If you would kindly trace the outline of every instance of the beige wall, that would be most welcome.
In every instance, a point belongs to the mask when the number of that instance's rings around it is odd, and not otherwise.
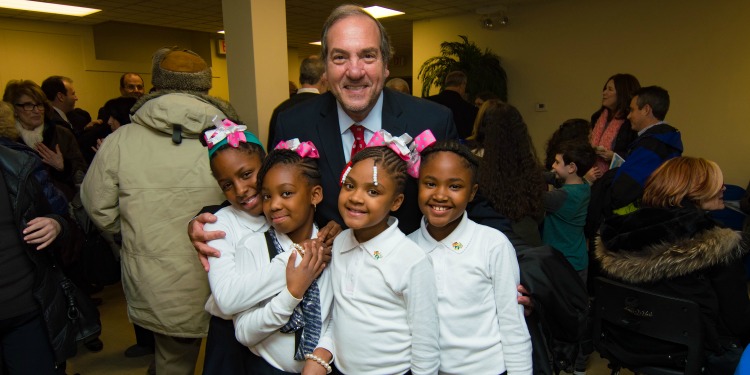
[[[750,2],[735,0],[708,3],[693,1],[667,0],[658,1],[632,0],[628,2],[574,0],[511,7],[510,24],[506,29],[486,30],[480,28],[477,15],[462,16],[421,21],[414,24],[414,92],[420,92],[421,84],[416,77],[422,62],[439,53],[439,44],[446,40],[458,40],[457,34],[466,35],[482,48],[488,48],[500,55],[509,80],[509,101],[519,108],[529,126],[531,136],[540,152],[548,137],[563,120],[575,117],[588,119],[600,105],[602,87],[608,77],[615,73],[632,73],[645,85],[659,85],[669,90],[672,104],[666,120],[681,130],[687,155],[704,157],[717,161],[724,171],[726,182],[745,186],[750,176],[750,130],[750,111],[746,111],[750,98],[750,49],[745,47],[750,30],[746,15],[750,14]],[[546,103],[548,112],[535,112],[533,105],[538,102]]]
[[[216,55],[216,50],[211,34],[129,24],[116,24],[93,26],[79,26],[53,23],[7,19],[0,18],[0,49],[3,53],[2,69],[0,69],[0,82],[4,86],[7,81],[13,79],[30,79],[40,84],[49,75],[64,75],[72,78],[79,98],[77,105],[95,116],[98,110],[107,100],[119,96],[119,79],[122,73],[128,71],[138,72],[144,77],[146,90],[150,89],[151,54],[160,47],[177,45],[199,52],[212,66],[214,87],[209,94],[227,99],[228,95],[225,58]]]

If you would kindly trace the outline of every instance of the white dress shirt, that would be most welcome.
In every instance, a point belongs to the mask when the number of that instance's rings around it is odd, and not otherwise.
[[[383,95],[382,91],[375,105],[364,120],[359,122],[355,121],[348,116],[339,102],[337,100],[337,110],[343,150],[346,162],[350,161],[352,148],[354,144],[354,136],[350,129],[354,123],[361,125],[365,128],[365,144],[370,141],[374,133],[382,129],[382,121]]]
[[[284,234],[276,232],[277,238],[284,252],[278,255],[270,261],[264,233],[257,233],[247,236],[240,241],[238,252],[238,265],[246,272],[263,272],[270,262],[273,270],[282,270],[278,275],[266,274],[276,281],[281,281],[281,286],[274,290],[263,290],[274,294],[273,297],[262,302],[255,307],[235,315],[234,320],[236,338],[242,344],[248,346],[253,353],[261,357],[273,367],[288,372],[300,373],[305,364],[305,360],[295,361],[294,356],[296,350],[295,341],[295,332],[283,333],[279,331],[289,320],[295,308],[301,301],[290,294],[286,286],[286,266],[291,254],[290,249],[293,242]],[[324,337],[327,333],[333,297],[330,286],[330,272],[324,271],[317,281],[320,292],[321,315],[322,323],[320,338]],[[333,348],[320,340],[317,346],[333,352]],[[316,238],[318,228],[314,228],[312,238]],[[297,256],[297,264],[302,261],[302,257]]]
[[[435,272],[438,297],[438,312],[440,324],[440,374],[499,374],[506,371],[511,375],[532,373],[532,347],[522,308],[517,302],[517,286],[521,279],[515,251],[508,239],[500,231],[472,222],[464,212],[460,224],[449,236],[439,242],[432,238],[426,229],[426,220],[422,220],[421,228],[409,235],[432,259]]]
[[[410,370],[416,375],[437,373],[439,365],[437,302],[434,273],[428,256],[399,230],[397,218],[389,218],[387,229],[366,243],[358,243],[351,229],[343,231],[334,242],[330,268],[334,297],[334,318],[329,329],[335,346],[334,355],[337,367],[345,374],[402,374]]]
[[[206,223],[203,229],[207,231],[224,231],[227,235],[221,239],[209,241],[208,245],[213,247],[220,251],[221,257],[208,257],[210,268],[208,278],[212,293],[205,306],[206,311],[215,316],[228,320],[235,314],[253,306],[274,294],[262,293],[267,290],[278,290],[282,284],[278,281],[269,286],[261,282],[266,279],[275,280],[276,278],[267,277],[262,273],[255,272],[251,273],[241,272],[236,263],[236,249],[241,239],[246,236],[258,232],[264,232],[270,227],[264,215],[254,216],[228,205],[216,212],[217,219],[216,223]],[[285,275],[285,269],[273,271],[275,275]]]

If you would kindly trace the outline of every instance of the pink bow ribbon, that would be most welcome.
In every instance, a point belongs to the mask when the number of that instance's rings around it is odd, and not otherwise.
[[[436,142],[435,137],[429,129],[421,133],[414,139],[406,133],[398,137],[393,137],[389,132],[381,129],[373,135],[366,147],[381,146],[386,146],[390,148],[405,161],[407,162],[407,173],[414,178],[418,178],[419,174],[419,169],[421,162],[420,152],[428,146]]]
[[[247,128],[245,125],[239,125],[232,122],[231,120],[227,119],[220,121],[216,115],[212,120],[216,128],[207,131],[203,133],[209,150],[222,141],[222,140],[227,139],[227,141],[231,147],[237,148],[240,142],[247,142],[244,132]]]
[[[274,149],[287,149],[296,152],[299,156],[304,158],[306,157],[316,159],[320,158],[319,152],[311,141],[300,142],[299,138],[295,138],[287,141],[280,141]]]

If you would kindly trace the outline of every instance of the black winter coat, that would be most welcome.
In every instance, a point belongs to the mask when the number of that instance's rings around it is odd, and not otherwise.
[[[35,280],[32,292],[41,309],[46,330],[58,362],[64,361],[69,356],[63,353],[70,353],[71,348],[65,347],[60,332],[63,332],[63,326],[58,323],[64,320],[51,318],[55,317],[64,316],[67,305],[53,306],[49,297],[55,294],[59,285],[48,282],[50,271],[55,265],[52,250],[67,241],[69,232],[66,220],[59,215],[53,214],[43,194],[43,189],[33,175],[34,171],[39,167],[39,161],[34,157],[23,152],[0,146],[0,171],[3,175],[11,204],[13,219],[18,229],[19,238],[23,238],[22,231],[31,219],[38,217],[49,217],[57,221],[61,226],[62,230],[53,244],[44,250],[36,250],[34,246],[27,245],[27,253],[35,268]]]
[[[720,226],[707,216],[706,212],[688,202],[687,207],[670,209],[644,208],[624,216],[615,216],[606,220],[601,229],[601,236],[597,241],[596,256],[601,262],[603,272],[609,277],[625,283],[663,294],[694,301],[701,307],[704,336],[704,347],[708,354],[721,355],[727,347],[737,343],[745,343],[750,336],[750,302],[742,259],[745,249],[745,242],[739,233]],[[640,343],[634,340],[628,340],[637,348],[648,347],[650,352],[658,350],[653,343]]]

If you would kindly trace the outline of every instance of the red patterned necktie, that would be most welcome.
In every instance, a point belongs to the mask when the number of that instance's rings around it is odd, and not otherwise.
[[[354,141],[351,152],[351,158],[357,153],[365,148],[365,132],[364,134],[365,129],[362,125],[355,124],[349,127],[354,137]]]

